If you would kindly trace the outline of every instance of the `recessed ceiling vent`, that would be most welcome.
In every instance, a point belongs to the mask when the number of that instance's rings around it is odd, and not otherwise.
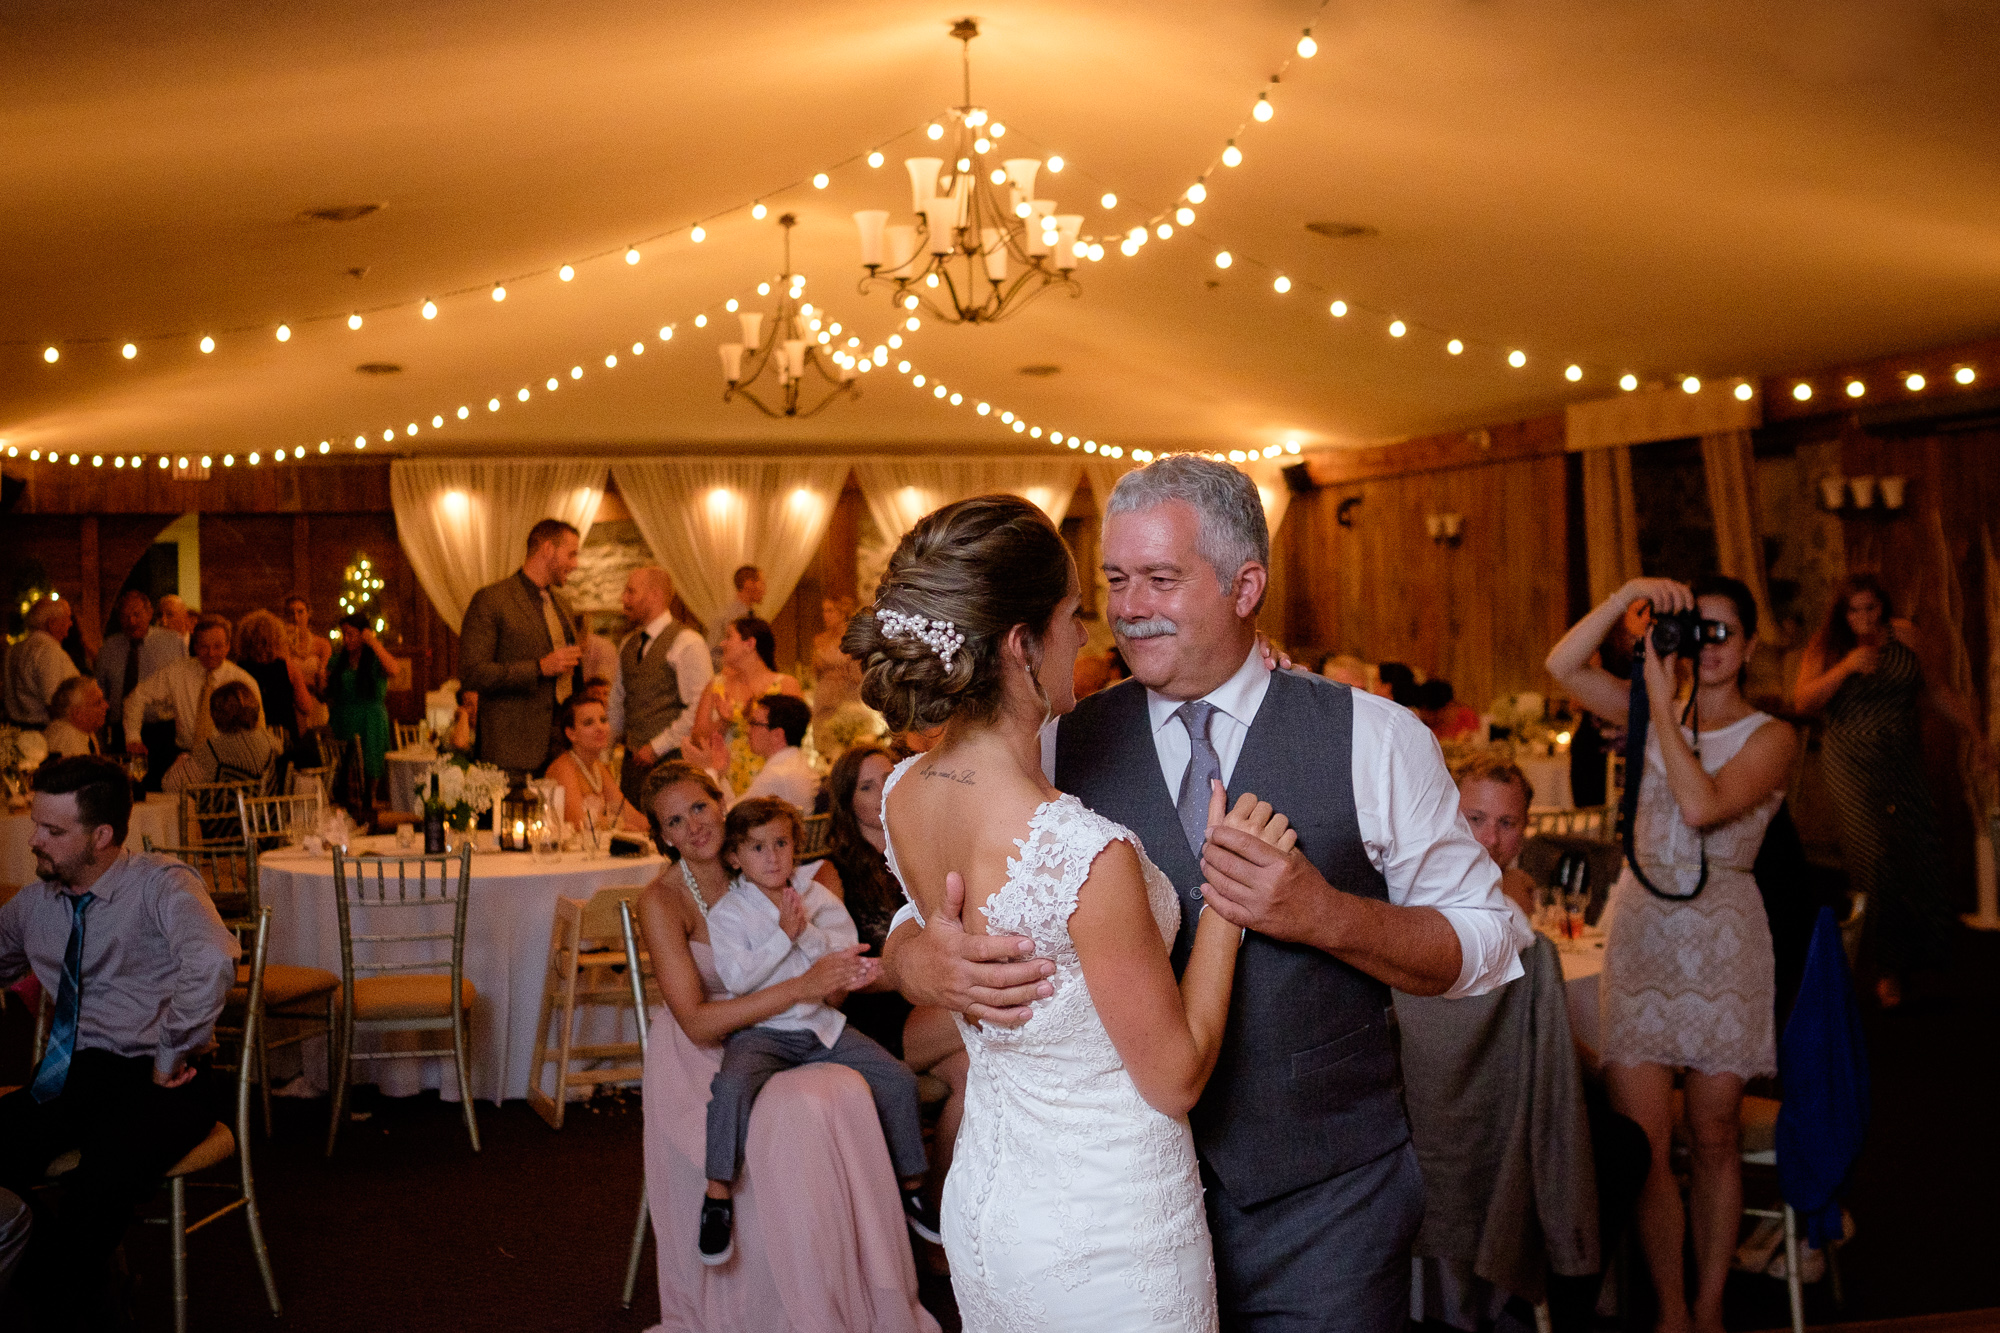
[[[380,362],[362,363],[356,367],[357,372],[365,375],[378,376],[394,375],[402,372],[403,368],[400,364]]]
[[[302,210],[296,217],[303,222],[347,223],[368,216],[380,210],[384,206],[381,202],[318,207]]]
[[[1361,239],[1379,236],[1378,228],[1365,224],[1328,221],[1307,222],[1305,230],[1329,239]]]
[[[1060,373],[1062,367],[1051,364],[1033,364],[1019,368],[1019,373],[1025,376],[1037,378],[1044,378],[1051,377]]]

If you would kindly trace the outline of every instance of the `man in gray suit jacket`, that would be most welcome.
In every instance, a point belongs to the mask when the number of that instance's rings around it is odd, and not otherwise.
[[[1056,785],[1134,832],[1182,896],[1182,929],[1171,956],[1182,966],[1204,904],[1246,929],[1222,1052],[1203,1098],[1190,1116],[1202,1169],[1224,1327],[1268,1332],[1402,1333],[1410,1300],[1410,1247],[1423,1214],[1423,1189],[1403,1107],[1389,987],[1418,994],[1479,995],[1520,974],[1514,928],[1493,863],[1459,817],[1456,791],[1431,733],[1406,709],[1312,675],[1269,670],[1257,645],[1254,619],[1265,593],[1269,537],[1255,486],[1233,467],[1181,455],[1124,476],[1106,506],[1103,552],[1113,629],[1134,679],[1088,698],[1044,733],[1044,767]],[[885,950],[885,968],[908,998],[1007,1026],[1025,1022],[1054,965],[1026,956],[1030,940],[966,935],[958,919],[963,889],[947,879],[946,909],[924,929],[899,923]],[[1289,854],[1205,823],[1210,778],[1222,780],[1232,801],[1249,789],[1291,818],[1300,840]]]
[[[460,659],[462,684],[480,696],[476,757],[512,772],[539,772],[549,761],[557,706],[580,686],[579,623],[565,600],[556,595],[578,563],[580,532],[565,521],[549,518],[531,528],[524,565],[512,575],[475,593],[461,627]]]

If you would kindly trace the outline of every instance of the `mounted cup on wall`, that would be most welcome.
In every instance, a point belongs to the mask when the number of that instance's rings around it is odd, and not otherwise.
[[[1900,510],[1905,504],[1907,478],[1900,476],[1886,476],[1879,479],[1883,507],[1890,510]]]
[[[1837,472],[1821,478],[1818,483],[1823,507],[1832,511],[1838,511],[1846,506],[1846,479]]]
[[[1858,509],[1868,509],[1874,506],[1876,479],[1872,476],[1857,476],[1848,479],[1848,485],[1852,496],[1854,507]]]

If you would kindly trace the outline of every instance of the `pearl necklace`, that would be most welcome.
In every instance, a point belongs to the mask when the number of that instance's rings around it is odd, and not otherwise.
[[[685,885],[693,897],[704,920],[708,918],[710,909],[701,892],[696,878],[689,865],[688,859],[684,855],[678,863]]]

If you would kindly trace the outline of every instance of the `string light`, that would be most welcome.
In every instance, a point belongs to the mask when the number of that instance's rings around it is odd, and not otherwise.
[[[1620,377],[1619,384],[1620,389],[1627,392],[1635,391],[1639,386],[1639,381],[1635,375],[1628,373]]]
[[[1303,59],[1311,59],[1317,54],[1318,46],[1312,35],[1311,30],[1308,26],[1305,30],[1296,47],[1297,54]]]
[[[421,309],[422,317],[427,320],[434,320],[437,316],[438,308],[435,302],[427,299]]]
[[[504,285],[496,284],[492,287],[491,296],[492,300],[497,303],[505,301],[507,293]]]
[[[557,276],[559,280],[566,283],[572,281],[575,275],[575,270],[572,265],[565,263],[559,268]]]
[[[640,255],[637,247],[633,246],[627,248],[624,254],[624,258],[627,265],[637,265],[640,261]],[[694,239],[698,241],[702,235],[695,235]],[[700,233],[701,229],[697,227],[694,232]]]
[[[1801,382],[1793,386],[1792,395],[1796,401],[1803,402],[1810,401],[1813,396],[1813,388],[1809,383]]]
[[[212,353],[215,349],[215,340],[209,336],[204,336],[199,343],[199,349],[202,353],[207,354]]]
[[[350,330],[359,330],[363,325],[363,317],[358,313],[349,314],[347,325]]]
[[[286,342],[290,340],[291,336],[291,330],[288,325],[281,323],[277,328],[275,334],[276,339],[281,342]]]
[[[1750,383],[1739,383],[1734,390],[1734,396],[1740,401],[1748,401],[1754,396],[1754,391]]]
[[[46,347],[43,353],[43,358],[47,363],[52,364],[59,360],[60,356],[59,350],[55,346]]]
[[[1699,392],[1701,388],[1701,382],[1698,377],[1690,375],[1683,378],[1680,386],[1684,392],[1691,395]]]
[[[1905,387],[1912,392],[1922,391],[1926,384],[1926,379],[1921,373],[1911,372],[1905,378]]]
[[[1402,338],[1407,333],[1407,325],[1402,319],[1396,319],[1389,324],[1388,331],[1392,338]]]

